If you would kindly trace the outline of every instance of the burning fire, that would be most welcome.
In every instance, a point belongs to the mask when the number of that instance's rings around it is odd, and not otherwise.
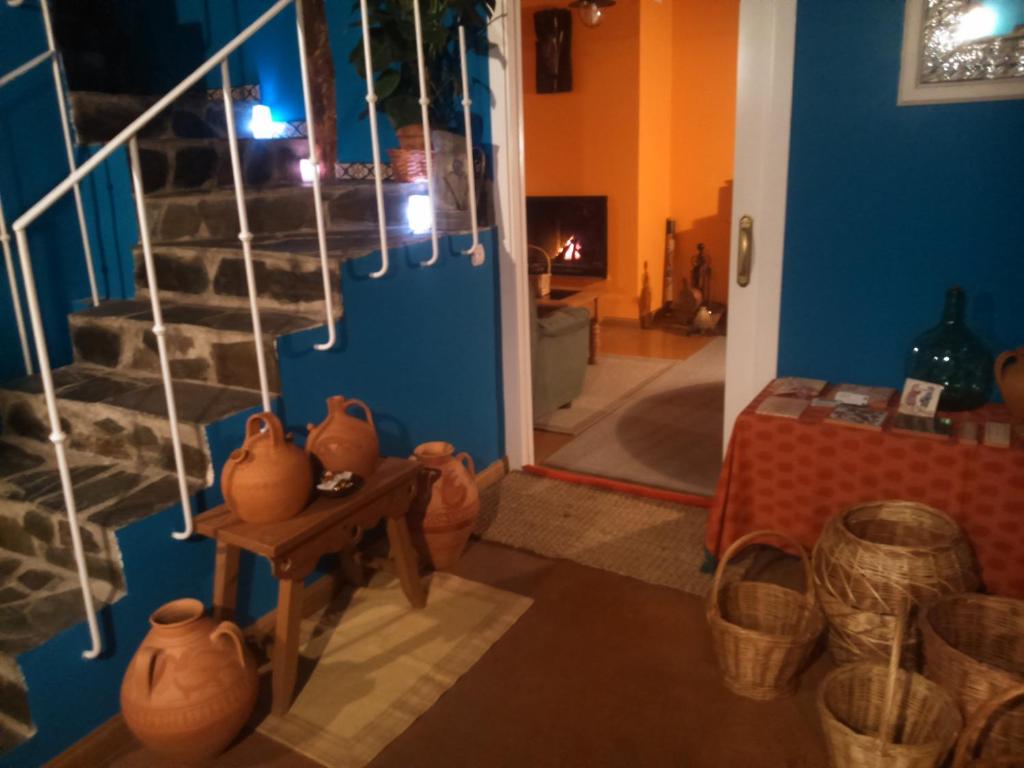
[[[582,247],[574,234],[566,242],[559,253],[559,257],[566,261],[574,261],[582,259]]]

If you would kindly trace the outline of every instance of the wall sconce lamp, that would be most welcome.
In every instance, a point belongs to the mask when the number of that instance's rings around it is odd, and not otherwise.
[[[574,0],[569,3],[569,7],[576,9],[579,17],[583,24],[588,27],[597,27],[603,16],[603,10],[608,7],[615,5],[616,0]]]

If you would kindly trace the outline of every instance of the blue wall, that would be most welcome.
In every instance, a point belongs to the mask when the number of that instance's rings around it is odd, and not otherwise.
[[[896,106],[904,4],[893,0],[799,0],[779,362],[780,375],[803,375],[881,385],[902,385],[904,357],[915,334],[939,322],[945,288],[958,283],[968,291],[968,322],[996,351],[1024,343],[1024,314],[1020,307],[1020,291],[1024,281],[1024,250],[1019,222],[1024,203],[1021,171],[1024,167],[1024,100],[907,107]]]

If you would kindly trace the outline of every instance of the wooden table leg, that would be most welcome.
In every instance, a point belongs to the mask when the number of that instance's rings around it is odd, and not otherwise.
[[[279,584],[279,593],[276,620],[274,644],[272,654],[272,713],[280,715],[286,713],[291,706],[297,677],[299,633],[302,615],[303,583],[301,579],[280,579]]]
[[[240,548],[218,541],[216,545],[213,597],[213,617],[218,620],[229,620],[234,618],[237,602],[237,594]]]
[[[419,578],[418,559],[413,546],[405,517],[397,517],[387,519],[387,532],[392,555],[403,592],[411,605],[415,608],[423,608],[426,603],[426,595]]]

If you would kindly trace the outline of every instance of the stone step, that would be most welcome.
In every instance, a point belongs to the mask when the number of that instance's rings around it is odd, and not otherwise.
[[[172,376],[176,379],[252,389],[259,389],[256,349],[253,340],[251,315],[249,309],[163,302],[162,312],[166,333],[165,337]],[[109,301],[70,316],[71,336],[76,360],[94,365],[159,375],[159,361],[150,302],[137,300]],[[300,313],[262,310],[260,314],[270,390],[279,392],[279,378],[274,339],[278,336],[324,324],[324,317],[310,317]]]
[[[233,189],[215,189],[202,192],[146,195],[146,209],[152,240],[165,243],[189,240],[225,240],[237,238],[239,229],[236,203]],[[290,235],[316,232],[316,224],[312,188],[305,186],[283,186],[246,190],[247,209],[251,230],[256,235]],[[378,221],[374,183],[367,181],[331,181],[322,186],[326,228],[332,232],[375,232]],[[409,195],[426,193],[425,183],[392,183],[384,185],[385,210],[388,224],[397,228],[407,228],[406,208]]]
[[[71,117],[75,130],[77,144],[81,145],[102,144],[111,140],[124,128],[159,100],[161,96],[137,94],[114,94],[85,91],[71,91],[70,95]],[[205,91],[197,91],[186,94],[160,113],[140,134],[140,140],[201,139],[227,138],[223,101],[209,99]],[[244,101],[235,101],[236,124],[239,137],[251,137],[248,127],[252,103]]]
[[[234,183],[228,142],[224,139],[168,139],[140,141],[140,162],[146,194],[226,188],[233,188]],[[245,188],[301,184],[300,160],[309,156],[307,139],[277,139],[271,140],[239,139],[239,151]]]
[[[77,362],[54,371],[53,375],[64,431],[68,434],[69,448],[116,460],[138,473],[149,467],[174,473],[174,462],[163,385],[160,378]],[[207,484],[213,481],[204,426],[239,412],[262,405],[259,392],[248,389],[176,380],[174,386],[184,458],[188,475]],[[48,443],[49,425],[39,374],[0,384],[0,417],[7,433]]]
[[[154,260],[161,299],[212,306],[234,307],[248,310],[249,304],[241,246],[236,237],[225,240],[192,240],[185,243],[158,244],[154,246]],[[253,242],[253,262],[260,308],[273,311],[300,312],[310,317],[322,318],[324,312],[323,285],[317,237],[311,233],[288,236],[257,236]],[[362,257],[379,250],[379,239],[375,232],[329,233],[327,241],[335,317],[341,318],[340,270],[343,261]],[[149,297],[141,247],[135,250],[135,274],[136,293],[139,298]],[[426,240],[428,236],[411,234],[405,229],[389,233],[389,245],[395,248]]]
[[[24,677],[14,657],[8,653],[0,652],[0,755],[34,735],[35,731],[30,714],[27,687]]]

